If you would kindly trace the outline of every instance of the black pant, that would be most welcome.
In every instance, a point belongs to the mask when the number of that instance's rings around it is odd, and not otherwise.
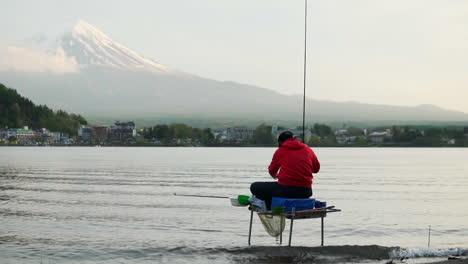
[[[267,208],[271,210],[271,197],[296,198],[308,198],[312,196],[312,188],[283,185],[281,185],[276,182],[255,182],[251,184],[250,190],[252,194],[258,198],[265,201]]]

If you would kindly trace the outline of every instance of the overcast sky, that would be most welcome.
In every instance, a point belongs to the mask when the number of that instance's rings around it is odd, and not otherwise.
[[[144,55],[164,64],[186,72],[218,80],[228,80],[260,86],[288,94],[302,94],[304,0],[188,0],[168,1],[156,0],[140,1],[92,0],[68,1],[56,0],[26,1],[2,1],[2,14],[0,18],[0,43],[9,43],[28,38],[43,32],[63,32],[81,18],[100,29],[116,40]],[[308,69],[307,94],[310,98],[327,100],[402,105],[434,104],[445,108],[468,112],[468,0],[309,0]]]

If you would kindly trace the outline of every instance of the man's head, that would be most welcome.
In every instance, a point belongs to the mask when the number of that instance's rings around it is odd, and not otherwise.
[[[289,139],[293,139],[293,133],[290,131],[285,131],[280,134],[278,138],[278,142],[279,146],[281,146],[283,142],[284,142]]]

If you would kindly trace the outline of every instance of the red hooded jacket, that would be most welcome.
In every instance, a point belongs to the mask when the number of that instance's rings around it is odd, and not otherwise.
[[[269,166],[269,172],[271,176],[278,179],[278,184],[283,185],[306,187],[310,188],[312,186],[313,174],[319,172],[320,168],[320,163],[312,149],[298,140],[294,139],[288,139],[277,149]]]

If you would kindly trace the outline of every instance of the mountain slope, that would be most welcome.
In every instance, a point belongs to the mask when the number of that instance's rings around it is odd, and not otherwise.
[[[0,83],[0,128],[8,127],[11,128],[20,128],[24,126],[28,126],[34,129],[46,128],[52,131],[56,131],[68,133],[74,135],[81,124],[87,124],[87,121],[82,117],[80,115],[70,114],[60,110],[55,112],[44,105],[37,106],[28,99],[20,95],[13,89],[8,88]]]
[[[255,118],[259,120],[299,120],[302,115],[302,96],[287,96],[268,89],[232,82],[222,82],[203,78],[178,71],[147,58],[113,40],[103,32],[86,22],[80,21],[71,31],[60,36],[56,48],[78,63],[78,71],[58,74],[48,72],[30,73],[10,71],[0,72],[0,81],[15,87],[22,93],[37,102],[72,111],[95,115],[121,115],[137,117],[143,115],[182,115],[198,117],[202,116],[222,119],[226,117]],[[335,102],[312,100],[307,100],[307,119],[322,121],[404,120],[451,121],[468,121],[468,114],[427,106],[415,107],[404,107],[364,104],[349,102]]]

